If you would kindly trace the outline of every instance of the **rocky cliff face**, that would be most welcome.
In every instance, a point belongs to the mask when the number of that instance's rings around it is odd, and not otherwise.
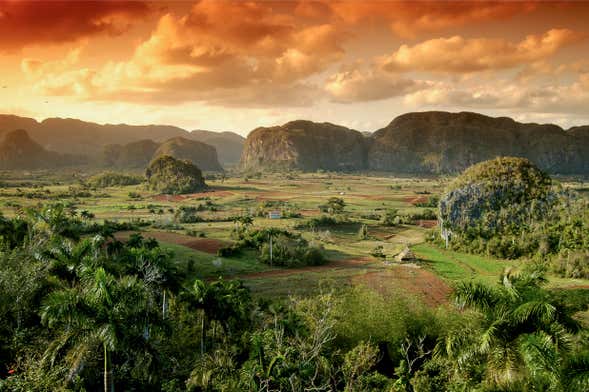
[[[160,145],[153,155],[153,159],[166,155],[177,159],[190,161],[200,169],[204,171],[223,171],[223,169],[218,161],[216,149],[210,145],[192,140],[189,140],[181,137],[177,137],[169,140]]]
[[[217,151],[219,160],[222,165],[233,166],[239,163],[245,142],[245,138],[240,135],[233,132],[216,132],[200,130],[195,130],[185,137],[213,146]]]
[[[149,164],[160,145],[152,140],[143,140],[123,145],[111,145],[105,146],[100,163],[108,167],[131,169],[144,169]]]
[[[280,126],[257,128],[248,135],[242,156],[241,165],[245,170],[266,169],[298,169],[310,171],[319,169],[328,170],[359,170],[366,167],[366,144],[363,136],[360,132],[343,127],[328,123],[317,123],[309,121],[298,120]]]
[[[12,170],[27,169],[38,169],[51,168],[79,163],[81,159],[70,156],[61,154],[47,150],[37,143],[33,141],[25,130],[19,129],[9,132],[5,132],[2,137],[0,143],[0,169]]]
[[[453,173],[461,171],[473,164],[500,156],[513,156],[527,158],[542,169],[552,173],[571,174],[589,174],[589,127],[577,127],[567,131],[555,125],[547,124],[524,124],[505,117],[494,118],[475,113],[422,112],[404,114],[394,119],[388,126],[368,135],[357,138],[358,132],[330,124],[320,124],[304,121],[298,121],[277,127],[255,129],[248,137],[242,157],[243,168],[296,168],[302,170],[358,170],[389,171],[401,173]]]
[[[449,173],[461,171],[475,163],[501,156],[515,156],[527,158],[544,170],[555,173],[585,173],[582,150],[587,149],[587,143],[580,143],[580,138],[555,125],[547,124],[524,124],[505,117],[494,118],[475,113],[465,112],[458,113],[436,112],[424,112],[422,113],[410,113],[397,117],[386,127],[375,132],[369,152],[369,167],[373,170],[424,173]]]

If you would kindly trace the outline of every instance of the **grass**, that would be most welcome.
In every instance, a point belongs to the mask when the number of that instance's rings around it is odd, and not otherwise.
[[[230,177],[223,181],[207,181],[213,192],[180,198],[162,198],[140,185],[93,190],[90,198],[68,198],[64,201],[74,203],[78,210],[86,210],[95,214],[97,220],[110,219],[123,221],[140,218],[144,220],[164,223],[173,222],[173,214],[167,210],[185,206],[199,206],[207,197],[220,207],[218,212],[206,211],[199,214],[210,221],[183,225],[179,233],[183,234],[190,230],[202,233],[208,238],[229,241],[233,223],[221,220],[234,215],[253,214],[267,200],[282,201],[302,213],[303,218],[274,220],[255,216],[254,227],[279,227],[291,230],[298,224],[320,214],[318,206],[325,203],[330,197],[342,197],[346,203],[345,212],[353,224],[321,228],[316,231],[299,230],[306,239],[323,245],[330,260],[367,258],[375,247],[382,246],[389,261],[406,246],[410,246],[429,269],[449,283],[465,279],[495,283],[504,268],[512,265],[521,266],[522,262],[506,261],[440,249],[424,242],[427,230],[414,225],[382,226],[380,219],[362,218],[372,214],[380,216],[388,209],[396,209],[403,215],[424,211],[408,201],[418,196],[439,195],[449,179],[398,177],[380,174],[362,175],[323,173],[288,173],[284,174],[269,174],[245,181],[243,177]],[[365,268],[345,268],[323,269],[319,272],[298,272],[285,277],[269,276],[247,279],[246,283],[252,290],[254,295],[276,297],[314,293],[326,284],[336,287],[347,287],[353,277],[371,272],[388,271],[382,260],[374,259],[374,263]],[[174,260],[181,269],[190,271],[187,284],[194,279],[212,279],[222,276],[226,278],[271,270],[270,267],[259,262],[255,251],[248,251],[234,257],[221,259],[216,256],[176,244],[161,242],[163,247],[174,252]],[[69,186],[80,186],[70,173],[11,173],[0,173],[0,183],[18,184],[23,193],[48,189],[53,194],[68,191]],[[0,212],[9,217],[19,212],[13,203],[26,207],[54,201],[18,196],[16,187],[0,188]],[[589,287],[589,281],[551,277],[549,285],[553,288]],[[361,224],[368,224],[368,239],[360,240],[357,234]],[[588,195],[586,183],[573,182],[569,185]],[[149,213],[148,205],[163,209],[163,214]],[[136,200],[129,197],[130,192],[140,193],[141,199]],[[135,210],[128,209],[130,205],[137,206]]]
[[[173,260],[179,269],[189,272],[187,279],[192,282],[195,279],[212,279],[220,277],[229,277],[237,275],[266,271],[272,268],[258,261],[253,251],[245,251],[241,255],[229,258],[222,258],[211,254],[198,251],[182,245],[173,244],[165,242],[160,242],[161,247],[173,252]],[[192,267],[189,266],[192,259]]]
[[[417,245],[412,248],[416,255],[427,263],[428,267],[445,279],[452,282],[463,280],[476,280],[488,283],[495,283],[503,270],[507,267],[520,265],[517,261],[507,261],[493,258],[452,251],[442,249],[430,244],[423,243]]]

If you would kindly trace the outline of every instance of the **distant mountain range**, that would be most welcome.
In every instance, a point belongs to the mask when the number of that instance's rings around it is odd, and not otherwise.
[[[589,126],[580,126],[565,130],[553,124],[525,124],[506,117],[494,118],[475,113],[419,112],[401,115],[385,127],[372,133],[361,132],[338,125],[300,120],[289,122],[281,126],[256,128],[245,138],[232,132],[188,131],[172,126],[158,126],[102,125],[70,119],[49,119],[39,122],[29,118],[0,114],[0,169],[30,169],[63,166],[90,165],[115,169],[143,169],[155,157],[165,154],[191,160],[204,171],[220,171],[222,166],[238,165],[243,170],[276,170],[293,169],[307,171],[323,170],[338,171],[383,171],[401,173],[455,173],[477,162],[500,156],[517,156],[527,158],[548,172],[563,174],[589,174]]]
[[[494,118],[475,113],[418,112],[405,114],[396,118],[387,126],[371,134],[363,133],[333,124],[304,121],[293,121],[277,127],[259,128],[249,134],[242,154],[241,167],[245,170],[282,169],[317,170],[365,170],[404,173],[452,173],[460,171],[475,163],[499,156],[511,156],[526,157],[548,172],[566,174],[589,174],[589,126],[576,127],[566,130],[551,124],[523,124],[506,117]]]
[[[229,132],[216,132],[200,131],[190,132],[174,126],[158,125],[139,126],[120,124],[115,125],[109,124],[104,125],[73,119],[50,118],[39,122],[33,119],[11,115],[0,115],[0,140],[4,133],[20,129],[25,130],[32,140],[48,150],[59,153],[79,155],[90,161],[99,160],[112,145],[125,145],[150,140],[159,144],[172,138],[179,137],[208,144],[216,148],[222,164],[228,166],[237,164],[240,160],[241,152],[245,138],[235,133]]]

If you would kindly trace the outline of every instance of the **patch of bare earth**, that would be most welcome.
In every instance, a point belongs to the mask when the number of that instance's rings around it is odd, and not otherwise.
[[[154,196],[153,195],[153,199],[160,202],[179,202],[190,199],[197,199],[207,197],[222,197],[231,196],[235,194],[230,191],[218,191],[212,190],[210,191],[189,194],[179,195],[170,195],[162,194]]]
[[[339,269],[363,268],[374,261],[367,257],[363,258],[346,259],[331,261],[324,265],[318,266],[310,266],[298,268],[294,268],[275,270],[246,274],[236,276],[236,278],[243,279],[255,279],[267,277],[278,277],[289,276],[307,272],[319,272],[327,270]]]
[[[437,226],[438,222],[437,220],[417,220],[419,221],[415,221],[415,224],[420,227],[427,228],[432,228]]]
[[[303,209],[299,211],[303,216],[317,216],[321,214],[321,211],[317,209]]]
[[[429,198],[426,196],[407,196],[409,197],[405,197],[404,200],[406,202],[414,205],[418,203],[424,203],[428,202]]]
[[[180,245],[203,252],[212,254],[216,254],[219,249],[229,244],[229,242],[208,238],[197,238],[177,233],[158,231],[150,231],[141,233],[146,238],[153,238],[159,241]],[[115,233],[115,237],[119,240],[127,240],[130,236],[137,232],[129,231]]]
[[[396,294],[394,292],[404,292],[412,294],[423,299],[426,304],[434,307],[448,302],[448,297],[451,291],[450,287],[435,274],[419,267],[402,265],[396,265],[385,271],[369,272],[362,275],[353,276],[351,280],[353,284],[362,284],[384,295]]]

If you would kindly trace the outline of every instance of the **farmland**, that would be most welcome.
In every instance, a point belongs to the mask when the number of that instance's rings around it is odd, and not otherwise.
[[[209,188],[202,192],[184,195],[163,195],[147,190],[143,184],[96,189],[88,186],[81,175],[62,174],[58,177],[44,173],[11,173],[3,177],[4,187],[0,189],[0,206],[4,216],[13,216],[26,207],[57,201],[65,202],[72,211],[89,213],[97,221],[132,222],[141,223],[139,230],[118,232],[116,239],[128,239],[133,232],[140,232],[144,237],[156,239],[162,247],[173,252],[175,263],[184,268],[190,263],[190,279],[241,278],[256,296],[283,298],[293,295],[311,296],[327,286],[337,288],[364,285],[386,295],[397,292],[415,294],[428,304],[437,305],[444,303],[453,283],[463,280],[475,280],[493,284],[504,268],[520,266],[521,261],[508,261],[446,250],[426,242],[426,237],[436,235],[436,221],[431,219],[415,219],[394,225],[385,225],[382,218],[387,211],[395,210],[398,216],[418,216],[435,208],[425,206],[430,198],[440,195],[450,178],[421,178],[323,173],[304,174],[300,173],[258,175],[251,177],[231,176],[206,180]],[[300,233],[307,241],[321,244],[327,257],[326,265],[292,268],[272,267],[259,261],[254,251],[247,251],[232,257],[218,257],[219,249],[232,243],[233,217],[253,215],[253,227],[276,227]],[[319,207],[332,197],[340,198],[345,202],[343,223],[307,228],[303,226],[306,221],[324,215]],[[198,207],[199,222],[179,223],[175,212],[185,207]],[[396,263],[395,256],[408,246],[417,255],[417,261],[405,264]],[[587,286],[589,281],[581,279],[562,279],[554,277],[554,287]],[[568,187],[584,190],[587,186],[582,182],[562,181]],[[269,210],[283,210],[282,219],[268,219]],[[359,239],[358,233],[363,224],[368,229],[366,238]],[[379,258],[372,255],[377,247],[383,252]]]

